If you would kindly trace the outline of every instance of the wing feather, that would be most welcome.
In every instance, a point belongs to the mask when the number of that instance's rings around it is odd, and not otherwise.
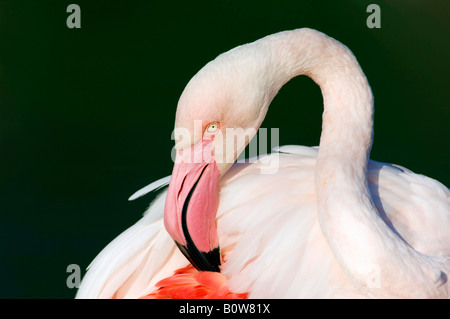
[[[281,147],[251,163],[236,163],[220,181],[220,200],[217,218],[220,245],[226,260],[221,269],[229,279],[229,285],[234,292],[249,292],[249,298],[302,298],[361,297],[340,269],[321,232],[318,222],[314,185],[315,165],[318,149],[292,145]],[[163,216],[166,190],[150,205],[143,218],[110,243],[91,264],[77,296],[81,298],[137,298],[151,293],[156,282],[170,275],[177,269],[186,266],[187,262],[164,229]],[[381,217],[396,233],[414,248],[426,254],[450,256],[450,194],[448,188],[437,181],[396,165],[368,161],[368,181],[373,200]],[[154,182],[131,197],[136,198],[168,183],[170,176]],[[260,173],[276,155],[280,165],[275,175]]]

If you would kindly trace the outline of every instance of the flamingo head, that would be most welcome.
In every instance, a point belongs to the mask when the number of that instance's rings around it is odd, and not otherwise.
[[[216,215],[219,202],[219,193],[218,180],[223,176],[256,133],[264,118],[271,99],[276,94],[264,88],[265,74],[260,74],[250,53],[244,46],[221,55],[201,69],[190,81],[183,92],[178,103],[174,132],[176,153],[175,162],[166,200],[164,219],[166,229],[182,252],[198,270],[213,271],[220,272],[221,258],[216,223]]]

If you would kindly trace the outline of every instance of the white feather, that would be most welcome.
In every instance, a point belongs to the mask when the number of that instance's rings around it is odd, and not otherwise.
[[[229,285],[236,292],[250,292],[251,298],[348,298],[362,297],[351,284],[338,265],[320,230],[317,219],[317,207],[314,189],[314,178],[317,148],[289,146],[290,154],[285,147],[280,155],[280,168],[276,175],[259,174],[265,157],[275,156],[274,154],[261,157],[256,163],[235,164],[220,181],[220,201],[217,217],[220,246],[227,259],[222,268],[223,272],[229,279]],[[163,215],[166,190],[151,205],[142,219],[110,243],[91,264],[78,293],[77,298],[140,297],[153,291],[155,283],[188,264],[164,229]],[[405,240],[416,249],[427,254],[449,255],[450,194],[447,188],[435,180],[392,165],[369,161],[368,173],[369,187],[379,212]]]
[[[152,191],[154,191],[158,190],[163,187],[168,185],[170,182],[171,176],[167,176],[167,177],[162,178],[148,185],[137,191],[132,195],[130,196],[128,200],[131,201],[143,196]]]
[[[172,270],[187,265],[187,261],[174,245],[172,240],[165,230],[163,224],[163,218],[166,190],[155,199],[145,213],[142,219],[125,231],[110,243],[93,261],[90,265],[77,294],[77,298],[137,298],[144,295],[147,288],[152,287],[159,280],[172,274]]]

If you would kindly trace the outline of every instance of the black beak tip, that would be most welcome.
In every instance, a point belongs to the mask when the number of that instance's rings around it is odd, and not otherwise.
[[[219,247],[216,248],[208,252],[201,252],[195,247],[189,247],[191,246],[189,242],[187,243],[187,247],[176,242],[175,242],[180,250],[196,269],[200,271],[205,271],[220,272],[221,259],[220,256],[220,251]]]

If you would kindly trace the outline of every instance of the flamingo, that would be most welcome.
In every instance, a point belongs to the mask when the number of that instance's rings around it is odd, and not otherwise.
[[[373,136],[373,96],[367,80],[352,52],[341,43],[316,30],[303,28],[270,35],[222,54],[202,68],[188,83],[179,100],[175,119],[176,157],[172,175],[158,180],[133,195],[130,200],[169,185],[168,189],[162,189],[140,220],[111,242],[91,263],[78,291],[77,298],[139,298],[156,294],[165,287],[169,292],[182,286],[191,292],[181,296],[210,296],[220,290],[235,297],[262,298],[449,298],[448,275],[450,271],[450,190],[434,179],[414,173],[401,166],[377,162],[369,159]],[[309,76],[321,87],[324,104],[323,123],[319,147],[283,146],[251,162],[234,163],[263,121],[271,101],[286,82],[299,75]],[[277,171],[265,174],[269,163],[277,163]],[[204,293],[194,295],[192,285],[202,286]],[[251,129],[248,135],[236,128]],[[227,130],[240,133],[229,137]]]

